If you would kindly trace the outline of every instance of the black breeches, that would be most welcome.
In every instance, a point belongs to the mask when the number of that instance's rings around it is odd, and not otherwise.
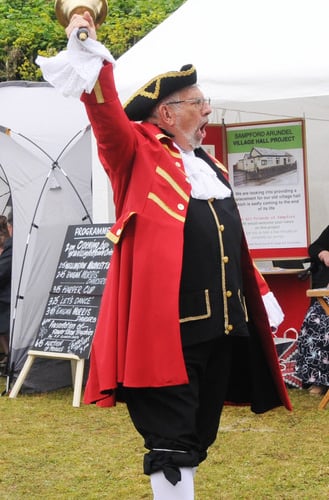
[[[145,461],[145,473],[149,474],[161,469],[165,470],[167,466],[176,468],[180,466],[195,466],[205,459],[207,454],[207,448],[216,440],[220,417],[226,394],[231,363],[232,351],[232,339],[225,336],[217,339],[184,348],[184,355],[190,384],[157,388],[133,388],[125,389],[125,398],[131,418],[138,432],[143,436],[146,448],[151,450]]]

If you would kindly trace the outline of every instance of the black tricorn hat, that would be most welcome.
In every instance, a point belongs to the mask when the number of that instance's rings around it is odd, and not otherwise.
[[[142,121],[149,117],[154,107],[162,100],[173,93],[196,83],[197,79],[197,73],[195,67],[191,64],[183,66],[179,71],[173,71],[158,75],[134,93],[123,106],[126,113],[129,119],[135,121]]]

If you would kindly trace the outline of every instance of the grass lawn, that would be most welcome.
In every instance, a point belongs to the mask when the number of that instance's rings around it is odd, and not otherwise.
[[[152,499],[148,478],[142,474],[143,446],[141,439],[132,426],[125,405],[120,404],[111,410],[82,405],[78,409],[72,406],[73,389],[68,388],[47,394],[21,395],[14,399],[4,396],[0,398],[0,431],[2,452],[0,462],[0,500],[40,499],[92,499],[129,500]],[[223,413],[220,429],[216,443],[210,448],[208,458],[199,468],[195,480],[196,500],[285,499],[305,499],[329,500],[329,406],[324,410],[318,410],[320,397],[310,395],[304,390],[290,389],[289,393],[294,407],[292,414],[281,407],[263,415],[254,415],[248,408],[226,407]],[[0,380],[1,392],[5,386],[5,378]]]

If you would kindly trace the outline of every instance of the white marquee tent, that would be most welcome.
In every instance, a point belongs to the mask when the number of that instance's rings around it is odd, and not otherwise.
[[[214,110],[210,120],[214,123],[229,123],[263,121],[290,118],[305,118],[311,238],[316,237],[329,222],[329,170],[328,166],[329,110],[329,64],[328,60],[329,34],[328,26],[329,4],[328,0],[315,0],[311,3],[306,0],[277,0],[273,2],[266,0],[187,0],[180,8],[117,60],[115,76],[120,96],[123,102],[141,86],[158,73],[179,69],[183,64],[194,63],[198,72],[198,80],[205,94],[211,98]]]
[[[92,178],[91,159],[91,131],[84,109],[79,100],[63,98],[51,85],[25,82],[8,82],[0,84],[0,213],[8,214],[9,208],[13,209],[13,256],[10,351],[10,364],[13,376],[17,376],[24,363],[28,350],[32,347],[42,319],[68,225],[92,222],[91,183]],[[41,361],[33,367],[28,385],[34,390],[48,390],[71,382],[69,363]]]

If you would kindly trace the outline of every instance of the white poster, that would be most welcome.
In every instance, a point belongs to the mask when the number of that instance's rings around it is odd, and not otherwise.
[[[247,239],[250,249],[255,251],[254,256],[264,257],[291,256],[300,254],[299,250],[306,249],[308,245],[307,236],[308,232],[303,139],[303,120],[293,120],[291,121],[258,123],[239,125],[227,125],[226,132],[229,176],[240,211]]]

